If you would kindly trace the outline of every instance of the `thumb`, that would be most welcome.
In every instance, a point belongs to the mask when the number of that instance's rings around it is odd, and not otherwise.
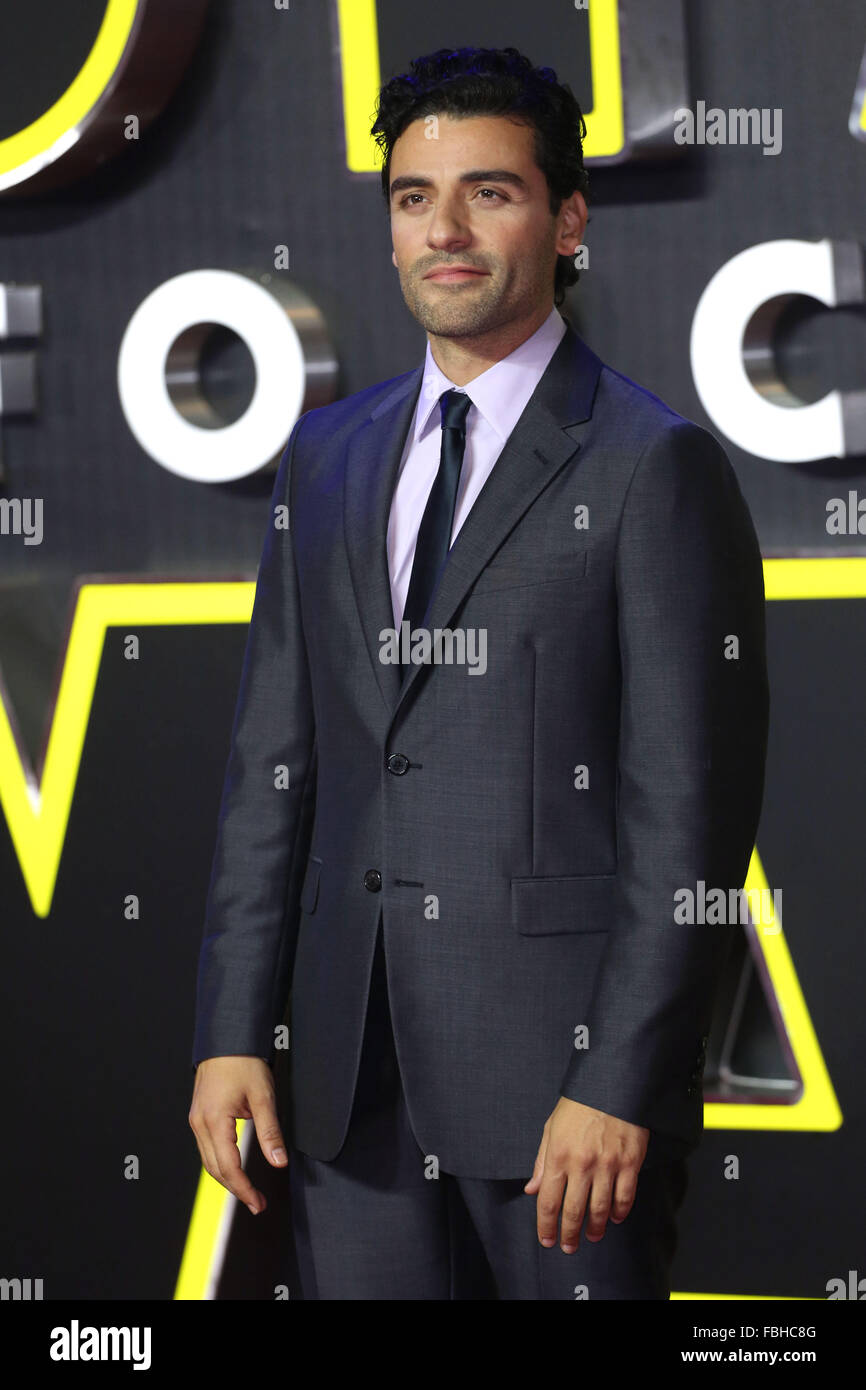
[[[280,1128],[273,1099],[269,1094],[255,1098],[250,1097],[250,1106],[257,1136],[263,1155],[272,1166],[283,1167],[288,1163],[287,1147]]]

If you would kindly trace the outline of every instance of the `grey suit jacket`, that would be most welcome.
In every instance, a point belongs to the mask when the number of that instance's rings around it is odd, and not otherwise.
[[[424,626],[486,641],[486,667],[459,662],[460,648],[441,641],[459,660],[415,663],[402,685],[400,667],[382,659],[393,623],[385,545],[390,500],[423,374],[420,368],[299,418],[280,462],[258,580],[225,779],[199,968],[193,1063],[212,1055],[253,1054],[274,1061],[274,1030],[290,1005],[290,1143],[320,1160],[337,1155],[349,1123],[380,911],[397,1054],[414,1133],[445,1171],[478,1178],[529,1177],[545,1121],[561,1094],[652,1130],[652,1142],[685,1154],[699,1141],[702,1124],[701,1074],[714,994],[735,926],[676,923],[677,890],[743,885],[762,803],[768,713],[762,563],[752,521],[731,465],[715,437],[603,363],[569,326],[453,545]]]

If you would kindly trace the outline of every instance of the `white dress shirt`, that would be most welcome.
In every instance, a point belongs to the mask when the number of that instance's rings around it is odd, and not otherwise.
[[[399,629],[407,594],[420,522],[440,463],[442,431],[439,399],[446,390],[466,391],[472,402],[466,417],[466,444],[457,495],[451,545],[458,533],[510,435],[566,331],[565,322],[555,307],[542,325],[527,340],[464,387],[457,387],[437,367],[428,342],[421,388],[404,449],[390,511],[387,538],[387,553],[395,627]]]

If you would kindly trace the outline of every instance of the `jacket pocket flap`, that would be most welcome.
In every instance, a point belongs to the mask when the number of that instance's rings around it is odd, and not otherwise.
[[[473,591],[482,592],[493,589],[532,586],[538,584],[558,581],[583,579],[587,571],[587,551],[583,549],[569,556],[545,557],[541,556],[529,558],[519,561],[491,561],[481,572],[473,586]]]
[[[322,860],[314,856],[310,856],[307,867],[300,897],[300,906],[304,912],[311,914],[315,911],[318,895],[319,883]]]
[[[615,874],[541,877],[515,878],[510,879],[512,924],[519,934],[539,936],[579,932],[584,933],[606,932],[610,929],[617,878]]]

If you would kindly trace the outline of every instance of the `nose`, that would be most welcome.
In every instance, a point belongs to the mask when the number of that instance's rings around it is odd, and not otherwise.
[[[449,200],[438,203],[428,223],[427,243],[430,247],[439,250],[461,249],[471,241],[471,235],[468,225],[461,212],[459,205]]]

